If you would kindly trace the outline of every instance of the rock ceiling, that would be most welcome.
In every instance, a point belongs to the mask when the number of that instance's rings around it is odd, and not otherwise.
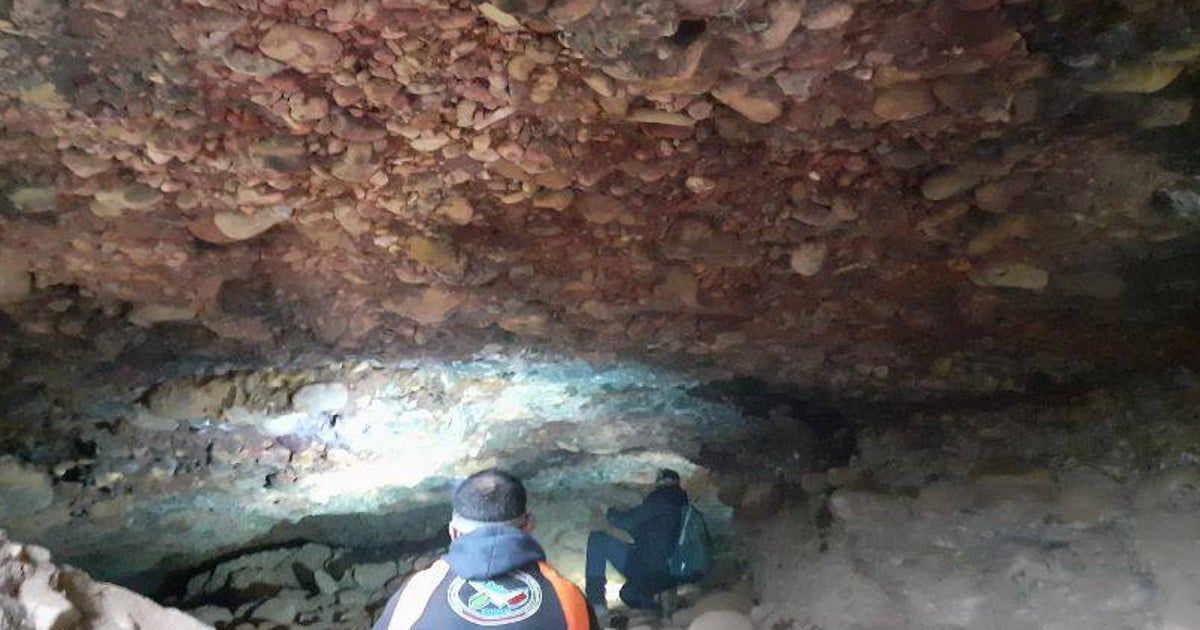
[[[1200,7],[1188,0],[502,0],[489,4],[420,0],[0,0],[0,363],[12,382],[41,382],[66,365],[91,378],[151,370],[186,359],[280,362],[311,356],[462,354],[493,346],[630,358],[842,388],[885,387],[895,391],[1020,389],[1028,375],[1152,366],[1195,358],[1196,262],[1200,195],[1189,185],[1197,128],[1191,114],[1200,54]]]

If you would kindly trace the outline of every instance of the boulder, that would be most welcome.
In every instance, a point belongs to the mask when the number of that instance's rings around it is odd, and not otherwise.
[[[356,565],[352,570],[353,579],[363,590],[372,592],[380,590],[393,578],[397,575],[397,566],[395,562],[376,563]]]
[[[251,614],[251,618],[279,623],[290,627],[300,611],[302,604],[307,596],[303,590],[285,589],[272,598],[259,605]]]
[[[73,630],[83,628],[112,630],[161,628],[175,630],[213,630],[210,626],[173,609],[167,609],[140,595],[110,584],[95,582],[83,572],[70,568],[60,568],[51,564],[51,554],[43,548],[11,543],[0,530],[0,594],[0,627],[24,630]]]

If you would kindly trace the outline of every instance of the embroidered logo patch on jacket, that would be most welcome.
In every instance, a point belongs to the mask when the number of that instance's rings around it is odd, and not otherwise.
[[[454,613],[468,622],[482,626],[503,626],[528,619],[537,613],[542,604],[542,590],[536,579],[525,572],[516,571],[488,580],[478,580],[470,581],[459,578],[453,579],[448,590],[449,606]]]

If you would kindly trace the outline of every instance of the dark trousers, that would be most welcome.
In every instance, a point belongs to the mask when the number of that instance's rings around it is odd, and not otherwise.
[[[655,607],[654,597],[656,591],[652,582],[639,565],[632,545],[606,533],[592,532],[589,537],[587,547],[585,573],[586,580],[585,593],[590,602],[603,601],[605,597],[606,575],[607,564],[611,564],[627,581],[620,591],[620,599],[631,608],[649,609]]]

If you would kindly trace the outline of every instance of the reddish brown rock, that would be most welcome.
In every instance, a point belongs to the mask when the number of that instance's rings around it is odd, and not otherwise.
[[[277,24],[265,33],[259,44],[259,49],[269,57],[286,64],[302,72],[312,72],[332,69],[340,61],[343,49],[342,44],[335,36],[325,32],[292,24]]]

